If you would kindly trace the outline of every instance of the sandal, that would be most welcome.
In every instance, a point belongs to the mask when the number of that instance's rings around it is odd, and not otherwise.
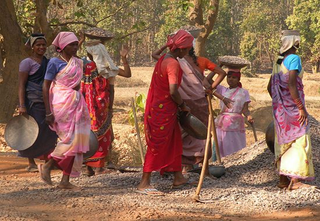
[[[146,195],[160,196],[164,196],[165,194],[162,192],[154,188],[147,188],[142,190],[136,189],[135,192],[138,193]]]

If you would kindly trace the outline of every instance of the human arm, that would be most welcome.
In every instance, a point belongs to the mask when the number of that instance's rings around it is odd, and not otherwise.
[[[124,69],[119,68],[119,76],[126,77],[126,78],[130,78],[131,76],[131,69],[128,62],[127,57],[127,56],[129,52],[129,48],[126,46],[124,46],[120,51],[121,58],[123,63]]]
[[[242,110],[243,115],[247,118],[247,120],[250,124],[254,123],[254,121],[253,117],[252,117],[248,107],[249,101],[247,102],[245,102]]]
[[[46,117],[45,119],[47,124],[52,125],[54,121],[54,117],[52,112],[51,111],[49,100],[49,91],[52,81],[50,80],[46,80],[45,78],[43,85],[43,99],[45,107],[46,113]]]
[[[165,45],[164,45],[159,49],[158,49],[153,52],[152,51],[152,56],[155,60],[159,60],[161,56],[161,54],[167,47],[166,43]]]
[[[271,76],[268,83],[267,89],[270,96],[272,99],[271,85],[272,76]]]
[[[235,102],[230,99],[226,97],[225,97],[218,92],[217,91],[215,88],[213,91],[213,95],[215,96],[223,102],[227,108],[232,108],[232,103]]]
[[[304,124],[304,122],[308,123],[308,114],[305,107],[302,102],[299,96],[299,94],[297,88],[297,80],[298,74],[297,70],[290,70],[289,73],[289,77],[288,86],[290,94],[292,98],[295,102],[296,103],[298,108],[299,108],[299,115],[300,115],[298,120],[301,126],[302,125]]]
[[[109,106],[108,108],[110,113],[113,114],[113,110],[114,98],[114,92],[115,94],[114,85],[114,77],[111,77],[113,78],[109,80]]]
[[[178,91],[178,85],[176,84],[169,84],[170,95],[172,99],[177,105],[181,112],[182,111],[190,112],[190,109],[185,103],[181,97],[179,92]]]
[[[25,104],[25,99],[26,85],[28,78],[29,75],[28,72],[19,72],[18,80],[19,84],[18,94],[19,96],[19,114],[23,114],[28,112],[27,111]]]

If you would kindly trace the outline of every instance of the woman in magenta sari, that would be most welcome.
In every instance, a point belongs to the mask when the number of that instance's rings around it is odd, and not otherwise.
[[[183,177],[182,172],[181,160],[182,156],[182,146],[181,133],[178,122],[177,115],[178,108],[182,111],[190,111],[182,99],[178,91],[182,77],[182,71],[176,58],[178,57],[182,58],[186,55],[192,46],[193,37],[184,30],[180,30],[174,35],[168,37],[168,45],[170,52],[162,56],[157,63],[152,78],[147,99],[144,124],[147,144],[148,146],[143,171],[143,175],[140,183],[137,188],[137,192],[149,195],[163,195],[158,190],[152,187],[150,183],[151,175],[152,171],[160,171],[161,174],[165,171],[174,172],[173,186],[180,186],[188,181]]]
[[[75,57],[78,49],[78,38],[71,32],[60,32],[52,43],[60,54],[59,57],[52,58],[48,64],[43,89],[43,95],[46,108],[46,121],[59,137],[59,141],[55,149],[50,156],[50,160],[44,165],[40,165],[39,169],[41,173],[42,180],[47,184],[52,185],[50,173],[53,164],[63,171],[63,175],[60,183],[58,187],[64,189],[73,189],[77,187],[72,185],[69,180],[70,176],[79,176],[80,174],[83,161],[83,154],[89,150],[90,118],[86,103],[80,91],[80,85],[83,74],[83,67],[82,60]]]
[[[279,188],[297,189],[308,185],[299,182],[302,180],[310,180],[314,179],[314,171],[312,159],[312,149],[309,131],[308,116],[305,105],[305,98],[302,81],[303,71],[300,57],[295,54],[299,46],[300,40],[299,31],[287,30],[282,33],[283,35],[281,39],[282,43],[280,50],[280,56],[273,68],[273,72],[268,85],[268,90],[272,100],[274,122],[276,134],[275,141],[275,161],[280,178]]]

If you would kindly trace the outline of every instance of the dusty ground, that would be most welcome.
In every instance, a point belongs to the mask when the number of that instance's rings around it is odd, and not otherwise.
[[[242,78],[243,87],[249,90],[252,100],[250,108],[256,121],[256,127],[259,141],[255,144],[251,127],[247,128],[247,148],[223,160],[226,167],[226,176],[213,180],[206,178],[203,187],[201,197],[214,199],[214,203],[206,204],[196,203],[191,199],[195,192],[195,187],[191,187],[180,190],[170,190],[171,177],[161,177],[155,173],[153,177],[154,185],[167,194],[163,197],[151,197],[138,194],[134,192],[134,187],[138,184],[141,173],[121,173],[113,170],[108,174],[88,178],[83,176],[72,181],[84,189],[81,191],[62,191],[45,185],[41,182],[37,173],[25,173],[26,160],[15,157],[15,153],[10,153],[10,149],[4,142],[2,134],[5,125],[0,125],[0,220],[130,220],[275,220],[320,220],[320,193],[315,190],[304,189],[290,192],[286,191],[281,191],[274,187],[277,181],[272,163],[273,157],[263,141],[265,129],[272,119],[270,106],[271,102],[266,91],[269,75],[258,75],[257,78]],[[137,93],[147,93],[152,68],[133,68],[133,77],[129,79],[118,79],[116,87],[115,115],[114,120],[115,139],[112,159],[118,165],[133,165],[138,166],[140,162],[135,129],[127,120],[132,98]],[[316,120],[320,120],[319,76],[306,74],[304,80],[308,111]],[[314,130],[313,134],[315,170],[319,173],[320,166],[318,130]],[[53,171],[53,182],[58,183],[60,176],[59,171]],[[191,180],[198,180],[198,174],[189,174]],[[312,184],[320,186],[320,181],[318,177]]]

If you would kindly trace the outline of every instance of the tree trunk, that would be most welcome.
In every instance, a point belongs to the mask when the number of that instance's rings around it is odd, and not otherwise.
[[[6,122],[11,118],[15,108],[17,104],[18,92],[18,65],[21,60],[27,56],[22,39],[22,32],[18,24],[12,0],[4,0],[1,2],[0,13],[0,31],[3,36],[4,40],[4,48],[6,56],[5,59],[5,63],[3,73],[3,81],[0,85],[0,123]]]
[[[34,32],[39,32],[45,34],[47,40],[47,44],[50,45],[53,40],[54,40],[55,34],[47,20],[47,11],[50,1],[48,0],[35,0],[36,8],[36,16],[35,21]]]
[[[217,18],[219,5],[219,0],[210,0],[210,4],[208,12],[208,15],[205,23],[204,24],[203,11],[203,1],[201,0],[193,0],[193,7],[189,10],[191,11],[189,17],[191,25],[196,25],[194,26],[202,27],[202,29],[199,36],[196,40],[196,46],[195,51],[197,56],[204,56],[205,54],[205,44],[208,37],[212,30]]]

